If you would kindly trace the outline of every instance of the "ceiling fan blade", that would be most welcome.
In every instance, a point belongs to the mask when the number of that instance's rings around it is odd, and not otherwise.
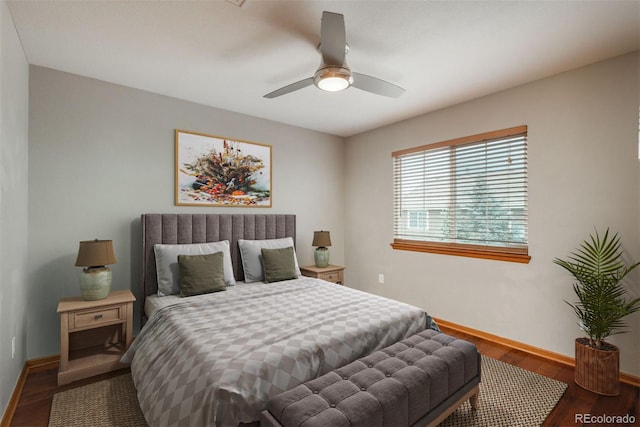
[[[352,86],[359,89],[376,94],[389,97],[397,98],[401,96],[406,90],[396,85],[374,77],[360,73],[352,72],[353,80]]]
[[[324,65],[344,66],[346,47],[346,36],[345,32],[344,15],[325,11],[324,10],[321,21],[321,30],[320,49],[322,56]]]
[[[267,94],[262,97],[266,98],[273,98],[281,96],[303,88],[308,86],[313,85],[313,79],[314,78],[310,77],[305,79],[291,84],[276,90]]]

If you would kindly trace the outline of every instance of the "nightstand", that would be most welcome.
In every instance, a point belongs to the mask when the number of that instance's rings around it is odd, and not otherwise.
[[[301,273],[305,276],[318,278],[327,281],[343,285],[344,277],[344,271],[345,267],[341,266],[333,265],[328,265],[327,267],[305,266],[300,268]]]
[[[87,301],[80,297],[64,298],[59,301],[57,311],[60,315],[61,329],[61,339],[60,362],[58,377],[58,385],[66,384],[76,380],[85,378],[122,368],[127,366],[119,362],[120,358],[132,342],[133,303],[136,299],[129,290],[111,291],[106,299],[91,301]]]

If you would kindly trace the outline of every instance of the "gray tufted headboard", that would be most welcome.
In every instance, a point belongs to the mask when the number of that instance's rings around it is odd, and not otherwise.
[[[292,237],[295,244],[296,238],[296,216],[292,214],[145,214],[141,216],[142,234],[142,285],[143,289],[142,300],[143,324],[145,297],[157,292],[157,281],[154,245],[159,243],[168,244],[183,244],[212,242],[229,239],[235,279],[240,282],[245,279],[237,243],[239,239],[256,240]]]

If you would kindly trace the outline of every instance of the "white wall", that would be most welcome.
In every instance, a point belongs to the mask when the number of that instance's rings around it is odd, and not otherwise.
[[[113,239],[117,263],[112,266],[114,280],[113,289],[132,289],[139,297],[140,259],[140,214],[153,212],[206,213],[297,213],[297,251],[302,265],[314,263],[311,244],[314,230],[330,230],[332,234],[332,261],[343,263],[343,198],[344,142],[341,138],[196,104],[40,67],[30,66],[29,177],[29,289],[28,358],[59,353],[59,322],[56,310],[58,298],[79,294],[77,275],[80,270],[74,266],[79,241],[94,238]],[[272,208],[214,208],[174,206],[174,132],[176,128],[272,145]],[[139,319],[139,307],[136,303],[134,318]]]
[[[6,3],[1,0],[0,5],[0,326],[0,419],[4,413],[26,358],[26,336],[27,290],[26,285],[27,243],[28,177],[27,173],[28,135],[28,64],[25,57]],[[11,341],[15,336],[15,355],[12,359],[12,346]]]
[[[574,337],[581,336],[572,311],[562,300],[574,300],[570,276],[552,262],[554,257],[564,257],[592,232],[610,227],[621,234],[624,247],[633,260],[640,260],[640,198],[638,149],[639,73],[638,54],[634,53],[579,69],[398,123],[347,139],[345,183],[345,223],[346,281],[352,286],[420,306],[436,317],[572,357]],[[392,250],[392,151],[518,125],[528,125],[529,165],[529,247],[532,262],[524,264]],[[621,347],[621,371],[640,375],[640,314],[627,318],[632,333],[612,337],[610,341]],[[640,295],[638,271],[629,283],[632,295]],[[378,273],[385,274],[385,285],[378,285]]]

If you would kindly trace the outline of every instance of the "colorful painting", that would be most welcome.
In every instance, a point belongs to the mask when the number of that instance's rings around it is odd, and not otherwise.
[[[249,142],[191,132],[175,130],[176,167],[175,205],[206,206],[255,207],[271,207],[271,146]]]

